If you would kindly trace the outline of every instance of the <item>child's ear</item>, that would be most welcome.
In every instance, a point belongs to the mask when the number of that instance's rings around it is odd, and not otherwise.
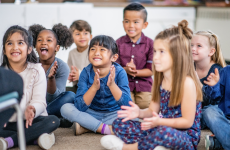
[[[147,20],[145,23],[144,21],[143,29],[147,28],[148,24]]]
[[[111,61],[114,62],[118,59],[119,55],[117,54],[116,54],[112,56]]]
[[[28,54],[30,54],[32,52],[32,48],[31,46],[28,50]]]
[[[92,33],[90,36],[90,40],[92,40]]]
[[[59,50],[60,48],[60,45],[57,45],[55,50],[56,54]]]
[[[208,56],[211,57],[213,55],[215,55],[213,54],[217,51],[216,50],[215,48],[211,48],[210,52]]]

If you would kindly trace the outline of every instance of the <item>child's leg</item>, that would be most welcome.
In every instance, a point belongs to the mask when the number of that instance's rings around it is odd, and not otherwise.
[[[57,129],[59,125],[59,119],[55,116],[39,116],[33,120],[32,126],[29,126],[29,128],[25,128],[25,132],[26,144],[31,144],[36,140],[37,140],[40,135],[44,133],[50,133]],[[9,136],[7,136],[7,134],[16,133],[8,137],[13,140],[13,146],[18,146],[17,128],[17,123],[15,122],[13,123],[8,123],[8,125],[3,129],[8,131],[2,131],[2,129],[0,134],[6,134],[3,136],[1,136],[5,138]],[[25,122],[24,123],[25,125]]]
[[[229,140],[230,134],[230,120],[227,119],[224,114],[222,110],[217,106],[213,106],[206,109],[204,114],[203,115],[204,120],[206,123],[208,127],[213,133],[217,139],[222,145],[224,149],[230,149],[230,144]]]
[[[132,92],[130,92],[132,101],[135,103],[136,103],[135,100],[135,90]]]
[[[74,93],[70,91],[67,91],[62,93],[57,97],[52,101],[53,102],[48,103],[47,107],[47,111],[49,115],[54,115],[58,117],[62,117],[61,116],[60,110],[63,105],[67,103],[74,103],[74,101],[75,93]]]
[[[123,120],[120,118],[116,118],[118,119],[115,119],[112,125],[114,134],[127,144],[132,144],[137,142],[142,138],[148,135],[151,131],[151,129],[146,131],[142,130],[141,129],[141,122],[137,121],[133,121],[131,120],[124,122],[120,121]]]
[[[61,108],[61,113],[64,118],[72,122],[76,122],[78,123],[85,128],[95,132],[97,132],[98,128],[101,127],[102,129],[102,121],[99,121],[103,119],[103,114],[99,112],[97,112],[91,109],[87,109],[87,111],[86,112],[82,112],[77,109],[74,105],[75,104],[66,103],[68,104],[64,104]]]
[[[152,96],[151,92],[136,92],[135,97],[135,101],[136,99],[135,103],[139,106],[140,109],[144,109],[149,107],[151,100]]]

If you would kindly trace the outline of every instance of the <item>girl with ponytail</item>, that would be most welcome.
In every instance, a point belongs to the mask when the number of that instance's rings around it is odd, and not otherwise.
[[[137,105],[132,102],[129,102],[131,106],[122,106],[122,110],[118,112],[118,118],[113,123],[113,130],[116,135],[109,135],[102,138],[101,141],[102,146],[107,149],[120,150],[130,149],[134,150],[141,149],[156,149],[162,147],[169,149],[186,149],[190,150],[197,149],[197,146],[200,139],[200,118],[202,95],[201,87],[195,71],[190,44],[190,40],[192,37],[192,31],[188,27],[188,22],[184,20],[178,23],[178,25],[160,32],[156,37],[154,43],[154,54],[153,59],[154,81],[152,89],[152,100],[148,109],[140,109]],[[134,121],[135,118],[140,118],[144,120],[142,122]],[[163,118],[158,117],[159,112],[162,114]]]
[[[219,99],[207,96],[205,93],[210,92],[205,90],[207,85],[209,85],[208,76],[212,73],[219,71],[219,73],[221,69],[226,66],[221,50],[219,41],[217,35],[216,35],[210,31],[197,31],[193,36],[191,42],[191,47],[196,70],[198,76],[203,86],[203,99],[202,106],[201,125],[201,129],[204,129],[208,127],[203,119],[203,116],[207,108],[213,105],[218,105],[219,101]]]
[[[73,103],[75,93],[71,92],[65,92],[67,79],[70,71],[68,65],[60,59],[55,57],[56,53],[59,51],[60,47],[67,48],[73,43],[72,35],[71,34],[67,27],[62,25],[63,24],[58,24],[54,25],[52,29],[47,29],[40,25],[36,24],[29,27],[29,31],[32,32],[33,40],[33,45],[36,49],[39,56],[39,61],[42,65],[43,69],[45,70],[47,82],[47,92],[46,97],[47,107],[47,111],[49,115],[55,115],[61,118],[60,109],[63,104],[68,103]],[[68,127],[73,124],[62,118],[60,126],[63,127]]]

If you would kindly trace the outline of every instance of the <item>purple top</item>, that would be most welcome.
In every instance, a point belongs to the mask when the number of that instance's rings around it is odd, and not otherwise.
[[[152,72],[153,48],[153,40],[147,37],[142,33],[142,34],[139,40],[135,43],[132,42],[128,35],[120,37],[117,41],[116,40],[118,46],[119,52],[119,58],[117,59],[117,63],[118,63],[123,67],[125,67],[127,63],[131,62],[131,57],[133,57],[134,63],[136,65],[136,69],[138,70],[146,68],[150,69]],[[129,75],[128,74],[129,85],[131,93],[135,88],[137,92],[151,92],[152,82],[152,78],[151,76],[147,77],[133,77]]]

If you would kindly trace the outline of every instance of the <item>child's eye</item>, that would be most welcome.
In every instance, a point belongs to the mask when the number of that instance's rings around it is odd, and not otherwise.
[[[8,42],[7,45],[12,45],[12,43],[10,42]]]
[[[154,53],[156,53],[156,50],[154,50]]]
[[[79,35],[79,33],[75,34],[78,35]]]
[[[86,31],[85,35],[89,34],[87,33]]]
[[[19,45],[23,45],[23,42],[19,42]]]
[[[128,21],[125,21],[125,23],[128,23]]]
[[[139,23],[137,21],[134,23]]]
[[[193,47],[193,44],[191,44],[191,47]]]
[[[201,45],[198,45],[198,47],[201,47]]]
[[[92,51],[96,49],[92,48],[90,50]]]
[[[101,51],[107,51],[105,49],[101,49]]]
[[[53,41],[49,39],[49,40],[46,41],[51,42]]]
[[[159,52],[164,53],[164,51],[162,50]]]

